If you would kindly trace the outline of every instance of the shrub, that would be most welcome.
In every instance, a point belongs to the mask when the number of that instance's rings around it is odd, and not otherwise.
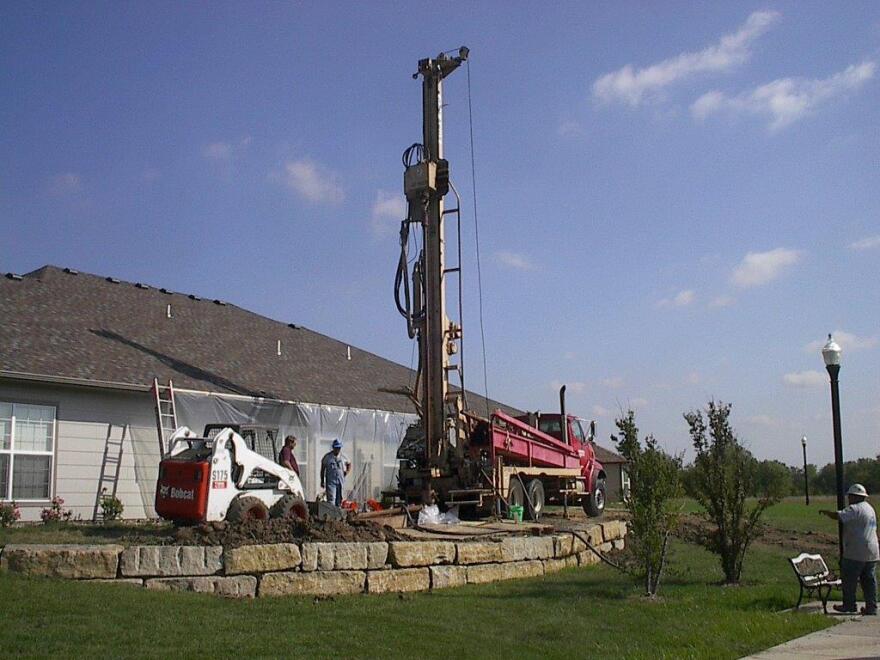
[[[20,510],[16,502],[0,502],[0,527],[6,528],[10,526],[15,522],[19,520],[21,516]]]
[[[702,505],[714,529],[701,543],[708,549],[719,556],[727,584],[739,583],[747,548],[761,533],[760,519],[766,509],[780,500],[785,481],[779,470],[772,466],[759,476],[759,464],[740,442],[730,425],[729,418],[731,405],[720,402],[710,401],[706,410],[706,419],[701,411],[685,413],[696,456],[685,481],[686,491]],[[756,494],[758,498],[755,504],[747,506],[747,498]]]
[[[47,523],[70,520],[72,516],[72,512],[68,509],[63,508],[64,501],[62,497],[57,496],[52,499],[50,507],[42,509],[40,516],[43,522]]]
[[[620,438],[611,436],[620,454],[629,461],[627,468],[631,478],[631,486],[624,498],[624,503],[631,516],[629,545],[644,575],[646,595],[651,597],[656,596],[665,566],[670,534],[677,528],[681,507],[674,504],[674,498],[681,496],[681,459],[667,454],[658,445],[654,437],[649,435],[645,439],[644,448],[639,440],[634,411],[630,410],[615,422],[620,432]]]
[[[111,494],[107,494],[105,489],[102,493],[100,504],[102,511],[103,519],[106,521],[110,521],[119,519],[124,510],[124,506],[119,498]]]

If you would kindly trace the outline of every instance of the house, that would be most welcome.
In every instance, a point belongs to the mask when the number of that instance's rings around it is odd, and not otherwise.
[[[261,450],[273,459],[281,438],[292,432],[299,440],[296,452],[307,497],[314,498],[319,482],[319,462],[334,438],[341,438],[354,467],[349,483],[357,498],[378,497],[383,489],[396,486],[396,450],[407,427],[418,418],[409,393],[415,378],[413,370],[293,323],[277,322],[226,302],[46,265],[28,274],[0,277],[0,472],[0,500],[16,500],[25,520],[36,520],[54,495],[61,497],[76,516],[90,520],[98,515],[101,492],[113,493],[123,502],[125,518],[154,517],[153,505],[160,450],[152,382],[174,383],[178,422],[200,432],[206,423],[235,423],[269,428],[276,443]],[[468,392],[468,405],[475,410],[502,409],[517,416],[521,411]]]
[[[630,486],[630,478],[626,468],[628,462],[625,458],[614,452],[598,445],[594,445],[595,447],[597,459],[602,463],[606,473],[606,495],[609,501],[620,501],[629,490]]]

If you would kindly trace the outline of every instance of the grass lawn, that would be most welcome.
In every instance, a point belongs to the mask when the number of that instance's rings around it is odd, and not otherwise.
[[[570,569],[547,577],[465,587],[425,594],[339,597],[334,599],[286,598],[233,601],[200,594],[150,592],[121,585],[93,584],[0,575],[0,603],[4,603],[0,642],[2,656],[178,656],[437,657],[565,656],[576,657],[693,657],[736,658],[832,624],[822,616],[778,612],[794,605],[798,589],[785,558],[792,553],[778,546],[755,545],[748,558],[742,587],[718,587],[721,575],[716,558],[695,545],[675,543],[669,571],[657,602],[645,600],[633,579],[605,566]],[[789,520],[812,520],[817,506],[801,513],[793,501],[778,511],[770,522],[789,528]]]

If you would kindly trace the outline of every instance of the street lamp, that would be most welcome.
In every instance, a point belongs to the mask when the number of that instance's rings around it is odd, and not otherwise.
[[[808,507],[810,503],[808,483],[807,462],[807,453],[806,455],[807,439],[805,435],[804,435],[801,440],[803,451],[804,479],[805,502]]]
[[[833,339],[830,333],[827,342],[822,349],[822,356],[830,377],[832,406],[836,486],[837,496],[837,509],[842,510],[845,506],[843,463],[839,398],[838,378],[840,367],[841,348]],[[840,557],[842,557],[842,525],[838,523]]]

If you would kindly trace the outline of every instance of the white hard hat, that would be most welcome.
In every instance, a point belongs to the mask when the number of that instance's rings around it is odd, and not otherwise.
[[[854,484],[847,490],[847,495],[854,495],[863,497],[867,498],[868,494],[865,488],[860,484]]]

